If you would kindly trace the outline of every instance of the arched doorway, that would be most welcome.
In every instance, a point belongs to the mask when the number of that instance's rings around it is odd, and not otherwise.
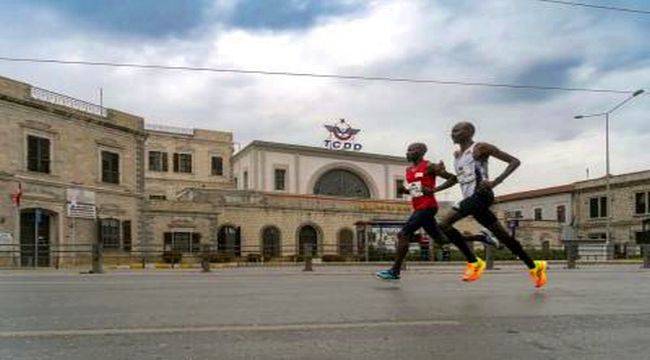
[[[50,244],[53,242],[55,234],[54,227],[54,222],[56,214],[48,210],[37,208],[22,210],[20,214],[20,246],[21,266],[26,267],[38,266],[41,267],[50,267]]]
[[[275,226],[266,226],[262,231],[262,253],[264,258],[267,259],[279,257],[281,254],[281,243],[280,230]]]
[[[333,196],[360,198],[371,198],[371,193],[365,181],[360,176],[349,170],[343,169],[333,169],[324,173],[316,182],[313,190],[314,194]]]
[[[318,231],[314,226],[310,225],[305,225],[300,228],[298,235],[298,253],[303,256],[307,253],[306,251],[311,250],[311,255],[315,257],[318,253]]]
[[[229,225],[223,225],[219,230],[217,236],[217,251],[220,253],[227,254],[238,257],[241,256],[241,228]]]
[[[354,234],[352,230],[346,228],[339,231],[338,238],[338,249],[339,255],[345,256],[349,256],[353,255],[354,251]]]

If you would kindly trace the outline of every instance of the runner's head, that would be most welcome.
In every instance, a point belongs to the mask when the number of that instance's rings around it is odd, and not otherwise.
[[[464,121],[456,124],[453,128],[451,133],[451,137],[454,143],[459,144],[468,141],[472,139],[475,132],[475,126],[470,122]]]
[[[423,143],[413,143],[408,146],[406,156],[407,160],[411,162],[416,163],[422,160],[427,151],[427,146]]]

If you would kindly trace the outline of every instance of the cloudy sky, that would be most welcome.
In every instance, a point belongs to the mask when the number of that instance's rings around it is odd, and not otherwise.
[[[66,0],[0,0],[0,56],[117,62],[417,78],[630,90],[650,87],[650,15],[634,14],[564,6],[531,0],[341,1],[272,0],[176,1],[172,0],[104,1]],[[620,94],[587,93],[391,83],[249,75],[15,63],[0,62],[0,74],[97,103],[101,86],[106,106],[141,115],[152,123],[234,131],[236,141],[244,145],[255,139],[321,146],[326,133],[322,125],[343,117],[362,130],[360,139],[368,152],[401,155],[409,141],[423,141],[430,145],[429,158],[452,162],[452,144],[447,133],[458,120],[472,120],[478,125],[478,140],[491,142],[522,158],[523,168],[499,188],[499,193],[549,186],[584,179],[588,167],[594,177],[604,173],[604,124],[602,119],[573,120],[574,114],[604,111],[626,97]],[[650,169],[650,96],[642,96],[617,112],[612,119],[612,172],[617,173]],[[648,1],[588,0],[594,4],[650,9]]]

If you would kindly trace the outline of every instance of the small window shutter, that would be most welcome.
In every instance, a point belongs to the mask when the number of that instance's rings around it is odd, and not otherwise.
[[[191,251],[194,252],[199,252],[200,250],[200,242],[201,234],[199,233],[192,233],[191,242]]]
[[[126,251],[131,251],[132,249],[132,240],[131,225],[131,221],[123,221],[122,226],[123,237],[122,238],[123,246],[123,250]]]
[[[97,243],[99,244],[103,244],[103,240],[102,231],[103,220],[102,219],[98,219],[97,222]]]
[[[162,155],[162,170],[163,172],[167,172],[168,170],[168,154],[165,152],[163,152]]]
[[[41,155],[40,160],[41,164],[40,170],[46,173],[50,173],[50,140],[48,139],[42,138],[44,139],[40,139],[40,145],[41,147],[40,152]]]
[[[169,232],[165,232],[164,235],[164,251],[168,251],[172,250],[172,239],[173,233]]]
[[[38,171],[38,142],[36,137],[32,136],[27,136],[28,147],[27,162],[28,170],[33,171]]]
[[[175,172],[179,172],[179,155],[178,153],[174,153],[173,156],[173,171]]]

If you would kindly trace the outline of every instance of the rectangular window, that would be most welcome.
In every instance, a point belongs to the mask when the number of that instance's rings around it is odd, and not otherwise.
[[[223,176],[223,158],[219,156],[212,156],[211,161],[211,174],[215,176]]]
[[[644,193],[636,193],[635,196],[635,213],[639,215],[646,214],[650,213],[649,204],[650,193]]]
[[[192,173],[192,154],[184,153],[174,153],[173,166],[174,172],[181,173]]]
[[[402,179],[397,179],[395,182],[395,191],[396,197],[397,199],[401,199],[404,198],[404,194],[400,190],[404,188],[404,180]]]
[[[523,218],[523,215],[521,210],[518,210],[514,212],[514,217],[515,219],[519,219]]]
[[[601,196],[603,197],[595,197],[589,199],[589,208],[590,206],[589,213],[591,219],[604,218],[608,216],[607,201],[607,197]]]
[[[190,252],[194,253],[200,251],[200,234],[191,232],[165,232],[164,235],[164,251],[171,251]]]
[[[539,221],[543,220],[542,209],[543,208],[535,208],[534,211],[534,219],[535,221]]]
[[[157,172],[168,172],[168,156],[166,152],[156,151],[149,151],[149,170]]]
[[[600,207],[601,205],[600,212],[600,216],[603,217],[607,217],[608,215],[608,204],[607,197],[601,197],[600,200]]]
[[[636,232],[635,233],[635,240],[637,244],[649,244],[650,246],[650,231],[638,231]]]
[[[132,240],[131,225],[131,221],[123,221],[122,224],[122,246],[124,251],[131,251],[132,249]]]
[[[107,151],[101,151],[102,175],[102,182],[115,184],[119,184],[119,179],[120,175],[119,170],[119,154]]]
[[[151,194],[150,196],[149,194],[149,199],[152,200],[166,200],[166,195],[161,195]]]
[[[104,249],[120,249],[120,224],[119,220],[115,219],[99,219],[99,239],[102,244]]]
[[[247,190],[249,185],[248,182],[248,172],[246,171],[244,171],[243,176],[243,189]]]
[[[566,223],[566,206],[564,205],[560,205],[556,207],[557,213],[557,221],[560,223]]]
[[[587,235],[589,239],[597,240],[606,239],[606,233],[591,233]]]
[[[281,191],[285,190],[286,186],[286,170],[284,169],[275,169],[274,180],[275,178],[275,190],[280,191]]]
[[[27,136],[27,167],[29,171],[41,172],[42,173],[50,173],[50,139],[29,135]]]

